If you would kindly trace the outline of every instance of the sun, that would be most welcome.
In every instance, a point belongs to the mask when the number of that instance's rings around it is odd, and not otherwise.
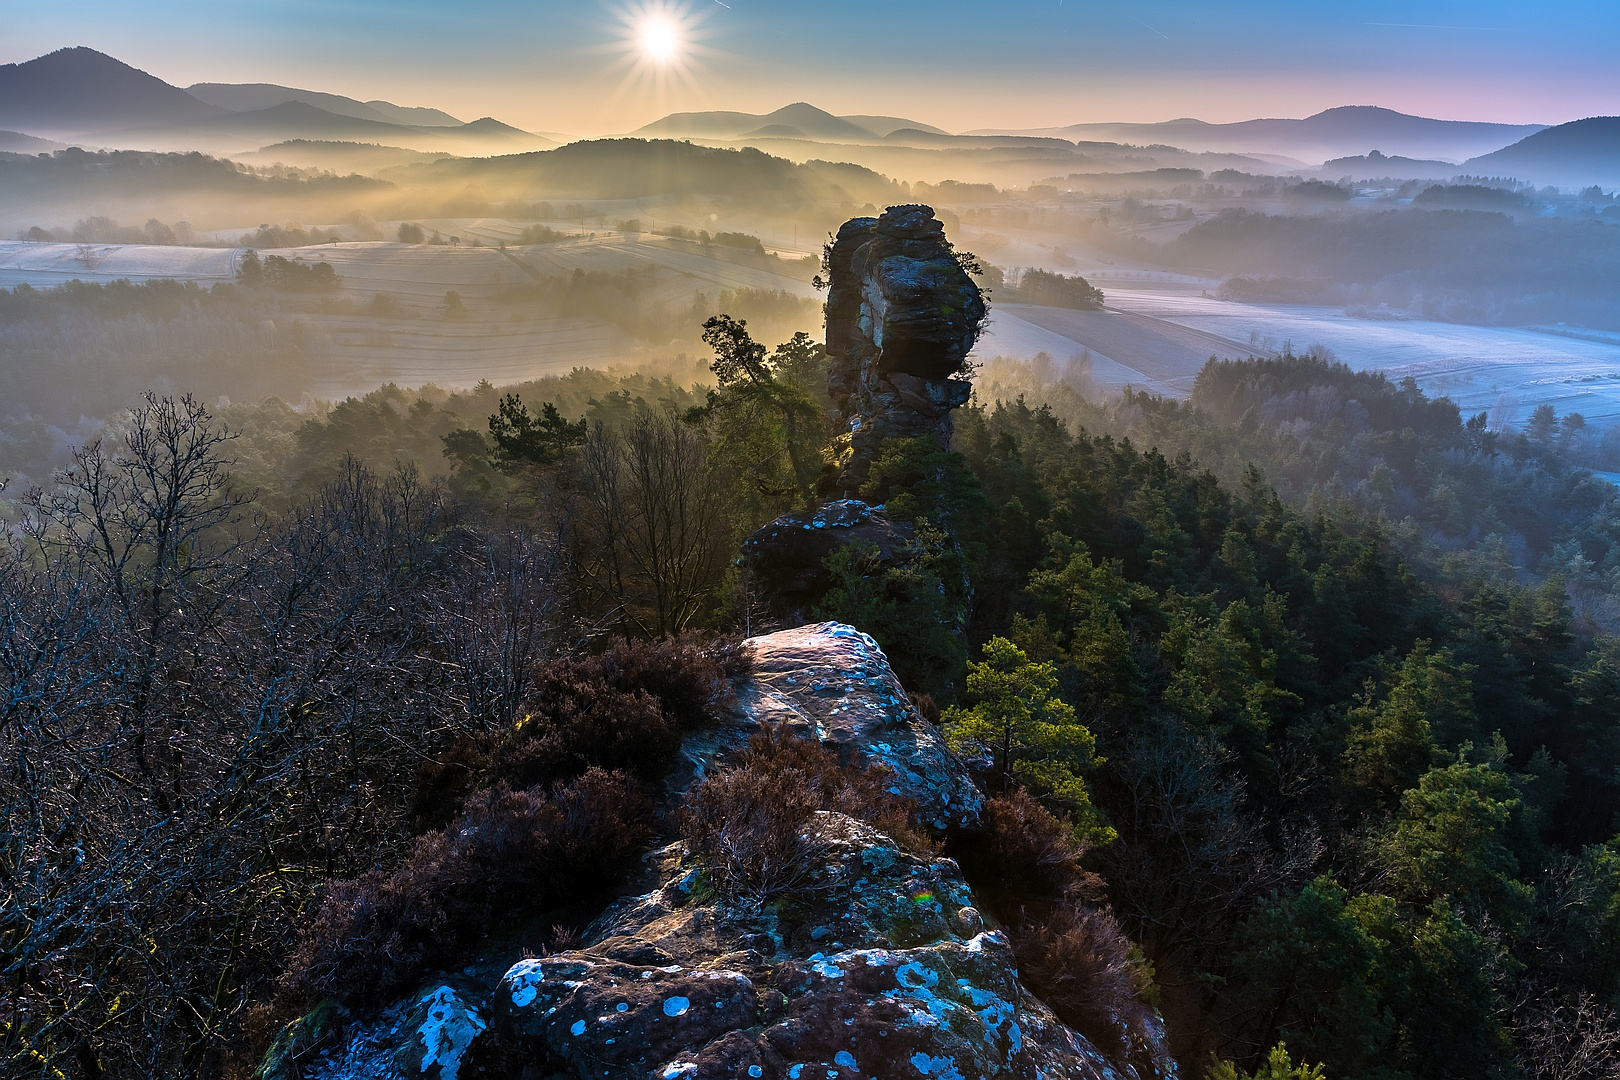
[[[712,76],[703,61],[722,55],[706,44],[706,22],[714,16],[711,11],[693,6],[691,0],[632,0],[624,6],[614,9],[615,23],[611,40],[602,47],[613,56],[611,66],[623,72],[618,96],[650,94],[658,107],[681,95],[701,94],[703,84]]]
[[[635,41],[644,59],[658,66],[666,66],[680,61],[686,43],[682,27],[673,17],[661,12],[650,12],[643,15],[635,31]]]

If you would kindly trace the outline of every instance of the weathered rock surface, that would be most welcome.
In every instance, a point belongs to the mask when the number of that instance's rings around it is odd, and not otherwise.
[[[417,1080],[473,1080],[489,1061],[503,1080],[546,1078],[820,1080],[867,1078],[1150,1080],[1112,1063],[1022,987],[1008,939],[982,917],[957,863],[933,852],[905,849],[892,838],[840,813],[818,813],[808,822],[809,884],[764,905],[719,899],[680,842],[648,856],[651,891],[619,901],[595,921],[578,948],[543,957],[501,959],[494,969],[474,968],[427,983],[422,991],[374,1015],[357,1018],[328,1003],[284,1031],[260,1072],[261,1080]],[[918,715],[872,639],[843,624],[824,623],[752,639],[753,672],[738,681],[738,709],[728,725],[689,738],[670,788],[678,792],[767,723],[781,723],[854,759],[882,762],[893,772],[896,790],[917,800],[936,829],[974,824],[982,799],[932,726]]]
[[[830,358],[829,389],[851,430],[853,452],[837,483],[846,494],[857,494],[884,439],[928,436],[947,448],[952,430],[950,411],[966,403],[972,387],[957,377],[988,312],[979,288],[959,265],[931,208],[915,204],[888,208],[879,218],[853,218],[839,229],[829,256],[830,282],[827,309],[827,348]]]
[[[764,907],[718,903],[699,894],[700,878],[678,844],[660,852],[662,886],[612,910],[598,921],[590,944],[576,951],[514,964],[494,995],[494,1028],[551,1067],[576,1076],[686,1078],[746,1077],[797,1080],[868,1077],[1011,1078],[1120,1078],[1092,1046],[1058,1021],[1018,983],[1011,947],[1001,932],[986,928],[954,861],[904,852],[888,837],[843,815],[821,812],[808,827],[821,852],[809,889],[791,901]]]
[[[758,587],[778,615],[800,621],[828,591],[833,581],[824,561],[840,547],[856,542],[871,543],[885,562],[902,562],[907,556],[907,547],[915,541],[915,531],[909,524],[890,521],[881,510],[856,499],[842,499],[822,505],[815,510],[783,516],[757,530],[742,544],[742,557]]]
[[[752,674],[740,680],[736,688],[738,707],[729,725],[688,737],[681,751],[685,768],[672,779],[677,791],[703,775],[727,749],[741,746],[764,725],[782,724],[795,737],[817,740],[847,760],[882,764],[894,774],[894,791],[917,801],[928,824],[937,829],[974,826],[978,819],[983,800],[958,760],[949,752],[939,731],[917,712],[874,639],[847,625],[831,622],[814,624],[749,639]]]
[[[255,1075],[257,1080],[409,1080],[421,1076],[457,1080],[464,1055],[489,1025],[484,1014],[469,998],[482,999],[486,994],[436,982],[419,994],[397,1003],[373,1017],[357,1020],[334,1002],[327,1001],[281,1033]]]

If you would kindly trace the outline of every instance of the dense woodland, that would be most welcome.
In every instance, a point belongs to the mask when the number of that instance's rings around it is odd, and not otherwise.
[[[1620,495],[1579,465],[1601,448],[1577,418],[1538,414],[1518,432],[1319,355],[1208,364],[1187,404],[1141,395],[1094,400],[1040,366],[988,365],[948,453],[920,442],[888,443],[861,495],[915,528],[916,543],[899,564],[854,546],[830,557],[833,587],[813,614],[867,629],[993,796],[990,838],[943,838],[1017,940],[1021,968],[1070,1023],[1107,1043],[1107,1016],[1158,1007],[1186,1075],[1403,1078],[1611,1076],[1620,1065],[1620,785]],[[834,458],[821,347],[802,334],[770,350],[720,316],[705,324],[714,364],[704,384],[604,371],[460,393],[393,388],[302,414],[277,400],[209,409],[189,398],[149,396],[40,487],[6,491],[9,532],[0,565],[0,743],[4,743],[0,1054],[12,1076],[246,1076],[279,1025],[329,994],[362,1004],[486,940],[558,948],[610,898],[636,854],[673,831],[705,851],[704,815],[659,808],[657,781],[682,733],[711,721],[747,658],[736,638],[774,626],[734,556],[748,531],[819,498],[823,465]],[[905,832],[907,809],[802,747],[754,748],[744,779],[802,813],[834,806]],[[748,796],[736,778],[693,797],[722,808]],[[715,861],[715,880],[748,894],[749,871]],[[229,292],[179,298],[201,309],[240,302]]]

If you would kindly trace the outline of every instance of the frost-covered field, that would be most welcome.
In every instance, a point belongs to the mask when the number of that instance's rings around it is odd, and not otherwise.
[[[1254,305],[1210,299],[1174,282],[1154,282],[1159,288],[1106,288],[1109,312],[1080,312],[1015,305],[999,307],[977,355],[1027,356],[1044,350],[1060,360],[1086,349],[1091,352],[1095,382],[1108,390],[1128,385],[1185,397],[1200,366],[1208,356],[1237,357],[1275,352],[1289,344],[1298,353],[1320,344],[1352,368],[1383,371],[1397,379],[1411,374],[1428,393],[1452,397],[1467,414],[1488,409],[1494,425],[1521,423],[1538,404],[1551,404],[1560,415],[1579,411],[1589,422],[1620,423],[1620,337],[1574,330],[1483,327],[1424,321],[1377,321],[1353,318],[1334,308]]]
[[[240,251],[221,249],[132,245],[12,242],[0,241],[0,287],[9,288],[25,283],[37,288],[49,288],[74,279],[93,281],[167,279],[188,280],[206,284],[233,279]]]
[[[1515,424],[1541,403],[1583,414],[1589,422],[1620,423],[1620,337],[1414,321],[1370,321],[1330,308],[1241,304],[1201,296],[1211,282],[1113,263],[1097,253],[1073,252],[1018,239],[996,253],[1009,262],[1087,274],[1107,292],[1109,311],[1091,312],[1008,304],[993,305],[990,327],[975,352],[976,358],[1090,355],[1095,384],[1113,391],[1127,385],[1185,397],[1200,366],[1211,355],[1231,357],[1324,345],[1350,366],[1415,377],[1430,393],[1450,395],[1467,412],[1489,410],[1495,424]],[[407,245],[389,242],[345,243],[275,252],[284,256],[329,262],[344,279],[343,295],[362,302],[380,291],[416,310],[412,318],[386,319],[315,313],[303,317],[330,342],[331,369],[312,390],[324,396],[360,392],[386,381],[459,385],[487,377],[496,382],[634,359],[640,349],[621,331],[586,318],[530,318],[515,310],[460,323],[425,316],[453,289],[471,303],[533,276],[654,266],[664,269],[658,296],[676,313],[688,307],[695,293],[731,288],[781,289],[806,298],[817,294],[789,264],[644,234],[607,233],[499,252],[493,243],[516,240],[517,225],[489,218],[431,223],[486,242],[484,247]],[[0,287],[50,287],[66,281],[172,278],[205,284],[232,280],[242,249],[0,242]]]
[[[497,383],[521,381],[582,366],[606,366],[645,358],[650,350],[615,327],[586,317],[535,317],[525,305],[488,302],[502,287],[577,270],[612,272],[652,266],[664,269],[653,298],[684,314],[699,291],[715,299],[721,289],[761,288],[814,297],[814,289],[800,277],[776,271],[777,263],[754,255],[642,234],[604,233],[548,245],[512,246],[503,254],[492,242],[515,240],[519,229],[501,221],[428,223],[485,239],[485,246],[434,246],[379,242],[354,242],[261,252],[330,263],[344,281],[338,300],[348,302],[348,312],[315,310],[289,316],[322,336],[327,365],[308,389],[320,398],[365,393],[382,383],[470,385],[485,377]],[[170,278],[206,284],[232,280],[244,249],[193,248],[135,245],[13,243],[0,243],[0,287],[52,287],[73,279],[100,282]],[[441,307],[448,291],[456,291],[471,308],[467,321],[444,320]],[[396,300],[400,317],[377,317],[368,307],[377,292]]]
[[[1245,353],[1249,348],[1275,350],[1290,342],[1296,352],[1321,344],[1353,368],[1381,370],[1396,378],[1412,375],[1429,393],[1449,395],[1466,413],[1490,409],[1493,422],[1511,424],[1522,421],[1537,404],[1552,404],[1559,414],[1578,411],[1590,421],[1620,422],[1620,341],[1602,333],[1579,337],[1527,329],[1471,326],[1424,321],[1377,321],[1353,318],[1333,308],[1247,305],[1174,292],[1110,290],[1109,302],[1116,307],[1233,342]]]

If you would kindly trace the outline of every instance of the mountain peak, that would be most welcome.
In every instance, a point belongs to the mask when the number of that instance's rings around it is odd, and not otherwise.
[[[20,64],[0,65],[0,126],[35,132],[87,132],[154,123],[169,123],[219,114],[223,111],[146,72],[87,46],[67,47]]]

